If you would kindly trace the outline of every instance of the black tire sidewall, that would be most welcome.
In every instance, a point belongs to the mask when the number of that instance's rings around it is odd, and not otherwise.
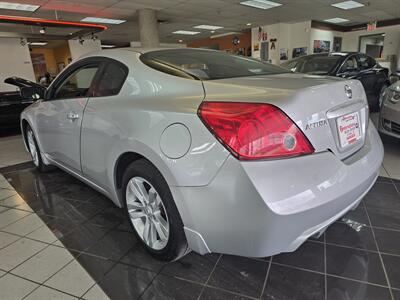
[[[158,259],[166,261],[171,261],[177,259],[186,253],[187,248],[187,244],[183,228],[183,224],[176,206],[171,192],[167,183],[161,174],[151,163],[144,159],[140,159],[130,164],[127,168],[123,176],[121,194],[124,201],[124,210],[130,226],[138,239],[147,251]],[[146,245],[139,236],[130,219],[129,213],[126,204],[126,189],[130,179],[137,176],[146,179],[156,190],[162,200],[164,206],[168,217],[169,227],[169,236],[167,244],[162,250],[155,250]]]
[[[27,140],[29,131],[31,131],[33,136],[33,140],[36,148],[36,150],[38,153],[38,166],[35,165],[36,168],[41,172],[47,172],[53,169],[49,166],[45,165],[43,161],[41,156],[41,152],[36,138],[35,133],[32,128],[28,125],[27,124],[26,130],[26,134],[25,132],[26,138],[26,142]],[[29,144],[27,141],[27,146],[30,151]],[[30,157],[31,156],[32,158],[32,156],[29,150]]]

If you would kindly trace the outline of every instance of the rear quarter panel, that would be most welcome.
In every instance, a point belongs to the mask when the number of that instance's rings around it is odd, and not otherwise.
[[[127,152],[132,152],[142,155],[154,164],[162,174],[170,186],[199,186],[208,184],[228,156],[228,152],[216,140],[201,122],[197,115],[197,110],[204,97],[204,90],[201,82],[177,77],[159,72],[141,63],[137,53],[126,51],[128,55],[122,56],[117,59],[129,67],[129,75],[119,95],[111,97],[90,98],[85,110],[81,135],[81,153],[82,171],[86,177],[107,190],[114,202],[120,205],[116,191],[115,178],[115,167],[121,155]],[[160,149],[160,138],[164,130],[170,125],[176,123],[182,123],[189,129],[191,136],[191,144],[188,153],[181,158],[173,159],[166,157]]]

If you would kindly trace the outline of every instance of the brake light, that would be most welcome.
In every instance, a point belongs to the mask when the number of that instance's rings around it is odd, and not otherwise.
[[[292,120],[283,112],[275,106],[269,104],[255,103],[215,102],[203,102],[199,108],[198,114],[201,119],[208,128],[229,151],[236,157],[241,160],[251,160],[290,157],[314,153],[314,149],[308,140]]]

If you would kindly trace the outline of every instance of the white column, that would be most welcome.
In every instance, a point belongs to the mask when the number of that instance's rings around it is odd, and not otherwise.
[[[147,9],[140,9],[138,12],[138,19],[139,31],[141,46],[145,48],[159,47],[159,35],[158,28],[157,13],[155,10]]]

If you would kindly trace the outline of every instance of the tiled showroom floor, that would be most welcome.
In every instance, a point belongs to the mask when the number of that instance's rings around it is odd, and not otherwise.
[[[191,253],[178,262],[164,264],[156,261],[146,254],[130,231],[122,211],[101,195],[62,171],[40,174],[29,163],[15,164],[14,158],[0,159],[0,165],[9,165],[6,160],[13,160],[12,166],[1,168],[0,188],[0,299],[107,299],[106,293],[110,299],[331,299],[400,299],[400,179],[400,160],[400,143],[391,139],[385,139],[386,156],[379,180],[357,209],[329,228],[325,234],[317,240],[311,239],[295,252],[262,259],[245,258],[217,254],[202,256]],[[9,137],[6,143],[12,140],[21,147],[17,138]],[[0,149],[3,156],[3,145],[0,139]],[[14,149],[15,154],[21,149]]]

